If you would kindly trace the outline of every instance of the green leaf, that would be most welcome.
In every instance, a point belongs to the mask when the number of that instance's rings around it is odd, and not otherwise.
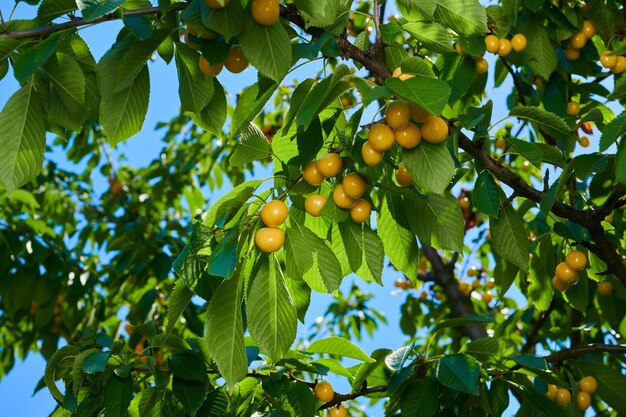
[[[11,96],[0,114],[0,170],[0,181],[8,191],[12,191],[30,181],[40,172],[43,160],[45,148],[45,113],[33,84],[29,82]]]
[[[453,354],[446,356],[439,361],[437,366],[436,373],[437,380],[442,384],[457,391],[464,392],[475,396],[479,396],[479,382],[480,368],[476,360],[470,356],[463,354]]]
[[[266,104],[277,88],[278,84],[265,77],[259,77],[258,82],[244,89],[238,98],[236,107],[232,116],[230,128],[230,134],[233,138],[256,117]]]
[[[525,141],[512,138],[508,138],[506,143],[510,146],[508,150],[511,153],[517,154],[521,155],[534,165],[539,168],[541,167],[541,163],[543,159],[543,153],[538,144],[532,143]]]
[[[166,334],[170,334],[174,327],[175,327],[194,294],[192,290],[186,285],[185,279],[178,279],[168,301],[168,307],[166,325]]]
[[[414,233],[425,243],[443,249],[448,249],[456,251],[462,251],[463,245],[464,223],[462,212],[456,199],[448,194],[441,196],[434,194],[428,194],[426,199],[406,199],[408,220]]]
[[[222,129],[225,123],[227,115],[227,103],[224,89],[217,79],[218,78],[212,78],[213,86],[213,94],[211,100],[203,110],[199,114],[193,113],[191,116],[196,124],[206,131],[214,133],[216,136],[221,137],[223,133]]]
[[[455,165],[449,150],[445,143],[436,144],[432,144],[422,141],[419,146],[412,149],[403,149],[402,154],[402,159],[411,177],[420,190],[425,193],[430,192],[437,194],[443,194],[449,185],[451,180],[454,175]]]
[[[438,322],[433,331],[433,332],[437,332],[443,329],[451,327],[463,326],[467,325],[476,324],[488,324],[493,323],[493,318],[486,316],[471,316],[467,317],[457,318],[443,320]]]
[[[229,230],[215,248],[210,257],[208,263],[207,270],[210,275],[230,279],[233,275],[235,271],[237,260],[237,252],[239,240],[241,233],[239,227],[236,226]]]
[[[527,294],[529,299],[538,311],[544,311],[548,309],[552,300],[553,290],[551,282],[551,277],[553,276],[556,265],[554,264],[553,250],[551,239],[549,235],[539,237],[536,248],[535,253],[531,260],[531,266],[528,277],[529,286],[527,290]]]
[[[334,355],[356,359],[368,363],[372,363],[376,361],[366,354],[362,350],[347,339],[336,336],[332,336],[326,338],[320,339],[312,343],[306,350],[307,352]]]
[[[245,30],[239,37],[239,41],[245,55],[251,63],[258,69],[260,73],[277,82],[281,81],[291,66],[291,42],[288,33],[281,24],[277,24],[269,26],[263,26],[256,23],[250,19],[247,24]]]
[[[528,120],[539,125],[540,128],[549,134],[558,138],[564,136],[571,136],[571,131],[569,127],[562,118],[552,113],[538,107],[526,106],[519,106],[512,109],[509,114],[510,117],[515,117]]]
[[[210,9],[201,1],[202,13],[202,20],[207,27],[212,30],[223,35],[228,40],[233,37],[240,35],[244,27],[244,22],[251,20],[246,14],[240,2],[238,1],[230,1],[227,6],[221,9]]]
[[[574,164],[571,160],[566,166],[561,173],[558,180],[550,187],[548,191],[543,197],[540,202],[540,209],[543,214],[547,216],[551,210],[554,204],[560,197],[565,187],[568,183],[573,171]]]
[[[507,408],[509,404],[509,393],[508,386],[505,382],[500,379],[493,379],[489,391],[489,404],[495,416],[501,416],[502,414]]]
[[[305,23],[305,27],[308,28],[312,26],[322,28],[333,24],[337,16],[339,10],[340,2],[336,0],[295,0],[295,5],[297,6],[299,14],[301,15]]]
[[[127,88],[116,92],[118,86],[117,73],[119,63],[123,58],[129,44],[128,39],[118,43],[105,54],[98,64],[97,71],[101,97],[100,120],[104,132],[109,143],[113,146],[127,139],[140,131],[143,124],[148,107],[150,88],[150,79],[147,64],[143,67]]]
[[[168,360],[168,365],[175,377],[187,380],[204,382],[207,378],[207,370],[204,361],[196,355],[192,353],[182,352],[184,353],[177,353],[171,356]]]
[[[528,264],[529,260],[530,246],[524,227],[523,221],[512,206],[508,205],[501,213],[498,218],[490,218],[492,242],[493,248],[498,254],[524,271],[528,271]]]
[[[29,77],[47,61],[53,54],[63,36],[63,33],[57,33],[50,36],[44,40],[29,48],[23,51],[17,56],[12,64],[15,78],[21,83],[25,83]]]
[[[616,181],[626,185],[626,141],[622,140],[617,154],[615,170],[616,174]]]
[[[72,384],[74,396],[77,397],[79,396],[79,392],[83,384],[85,377],[85,373],[83,370],[83,366],[85,358],[94,352],[98,352],[101,350],[98,348],[93,348],[80,352],[76,357],[72,365]]]
[[[132,399],[133,391],[133,382],[132,378],[121,378],[113,374],[108,378],[104,388],[104,405],[107,417],[122,417],[126,415]]]
[[[399,9],[404,17],[410,20],[417,20],[422,19],[425,17],[433,17],[437,4],[430,0],[397,0],[397,4]]]
[[[622,374],[619,370],[602,364],[597,361],[579,361],[576,363],[585,375],[590,375],[595,377],[598,383],[598,388],[595,394],[621,415],[626,415],[626,398],[624,397],[623,388],[626,384],[626,376]]]
[[[81,10],[83,18],[87,21],[91,21],[100,17],[108,13],[112,12],[120,6],[125,0],[77,0],[76,3],[79,9]]]
[[[79,65],[74,59],[67,55],[62,53],[58,53],[55,59],[50,59],[42,69],[47,78],[51,81],[53,87],[50,98],[50,113],[54,121],[69,129],[74,129],[78,130],[85,121],[89,115],[85,106],[86,79]]]
[[[134,16],[125,16],[123,19],[124,25],[140,40],[146,40],[150,38],[153,34],[151,21],[144,16]]]
[[[421,417],[431,417],[437,412],[439,404],[439,398],[438,385],[430,379],[420,379],[410,384],[401,395],[400,403],[402,417],[411,417],[419,415]]]
[[[213,94],[213,83],[210,77],[205,76],[200,70],[198,62],[199,58],[199,54],[187,46],[180,44],[176,49],[175,57],[178,71],[179,85],[179,94],[181,101],[181,110],[196,113],[200,113],[209,103]]]
[[[332,76],[323,80],[309,91],[299,108],[297,119],[297,123],[307,129],[319,114],[334,100],[351,87],[348,82],[343,81],[343,78],[350,74],[346,65],[339,65],[335,70]]]
[[[258,269],[250,290],[247,301],[249,311],[248,324],[251,336],[259,346],[263,350],[273,359],[281,359],[295,340],[297,328],[297,315],[295,307],[289,295],[282,272],[274,257],[263,256],[259,262]]]
[[[413,103],[426,110],[431,114],[436,115],[440,115],[447,103],[451,93],[449,85],[444,81],[436,80],[426,76],[418,75],[403,81],[398,78],[389,78],[385,81],[386,85],[394,91],[400,99]]]
[[[107,362],[109,358],[110,352],[93,352],[84,359],[83,364],[83,370],[86,374],[90,374],[101,373],[105,371]]]
[[[520,355],[512,357],[512,360],[521,365],[525,367],[543,370],[547,370],[547,364],[545,359],[541,357],[530,355]]]
[[[599,151],[602,152],[606,151],[618,138],[626,132],[626,112],[623,112],[606,125],[603,131],[600,140]]]
[[[294,411],[296,416],[301,417],[314,417],[317,410],[318,401],[309,387],[304,382],[297,381],[297,382],[290,384],[290,389],[287,395],[287,401]]]
[[[78,8],[75,0],[43,0],[40,5],[37,12],[37,21],[39,25],[44,25],[48,24],[57,17],[75,10]]]
[[[212,204],[204,220],[204,224],[211,227],[215,226],[222,227],[232,218],[230,217],[239,210],[241,205],[249,199],[263,181],[261,180],[251,180],[237,186],[231,190],[222,197]]]
[[[146,388],[138,393],[131,402],[128,412],[129,417],[162,417],[162,412],[161,408],[162,404],[163,393],[160,389],[154,388]]]
[[[242,293],[239,277],[235,276],[231,279],[223,282],[217,289],[210,301],[207,309],[206,338],[211,355],[228,386],[232,387],[246,376],[248,368],[245,346],[243,320],[241,308],[242,300]]]
[[[221,417],[227,415],[227,411],[229,403],[228,397],[221,388],[220,390],[215,390],[209,393],[203,405],[198,411],[196,415],[198,417]]]
[[[382,274],[384,258],[384,253],[383,244],[377,234],[373,232],[369,226],[365,224],[358,224],[352,221],[348,221],[339,223],[339,228],[345,247],[351,269],[364,280],[382,283]]]
[[[484,169],[477,177],[472,195],[472,203],[478,210],[495,218],[498,218],[500,205],[499,189],[490,172]]]
[[[230,164],[234,166],[240,166],[256,160],[262,160],[271,154],[271,146],[266,137],[261,130],[254,123],[250,123],[247,128],[241,132],[241,139],[237,144],[233,153],[230,159]]]
[[[380,208],[377,212],[377,232],[383,243],[385,250],[385,254],[393,265],[399,270],[409,277],[414,277],[416,273],[419,255],[419,250],[415,236],[411,231],[404,205],[404,201],[400,198],[391,193],[383,193],[381,201]]]
[[[401,371],[403,367],[405,362],[410,354],[412,349],[411,346],[404,346],[391,352],[386,356],[384,361],[387,367],[393,371],[397,372]]]
[[[208,393],[203,383],[195,381],[190,381],[174,377],[172,380],[172,390],[174,395],[180,402],[183,406],[187,414],[193,417],[203,405]]]
[[[435,12],[435,17],[445,25],[451,28],[457,32],[464,35],[483,34],[489,31],[487,27],[487,17],[485,9],[477,0],[433,0],[437,5]]]
[[[325,241],[321,239],[309,229],[300,224],[292,221],[292,226],[286,230],[286,238],[284,246],[286,254],[286,272],[289,277],[293,279],[299,279],[303,277],[314,291],[326,293],[334,292],[338,289],[343,277],[340,264],[332,250],[328,247]],[[313,267],[318,267],[312,274],[307,274]]]
[[[64,397],[56,385],[55,380],[63,374],[63,369],[71,367],[75,359],[81,351],[75,346],[68,345],[61,348],[55,352],[47,363],[44,373],[44,381],[46,386],[52,395],[59,403],[63,403]]]
[[[430,51],[438,53],[445,53],[452,52],[455,50],[452,46],[452,37],[446,28],[437,23],[413,22],[408,22],[402,26],[404,30],[408,32],[414,38],[425,46]]]
[[[521,21],[517,27],[517,32],[525,34],[527,41],[527,46],[525,50],[521,52],[521,60],[531,68],[535,72],[546,80],[550,78],[551,73],[557,68],[557,57],[548,32],[544,26],[543,21],[540,17],[534,16],[530,16],[527,20]]]

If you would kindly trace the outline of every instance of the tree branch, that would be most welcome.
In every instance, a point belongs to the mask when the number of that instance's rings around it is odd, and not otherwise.
[[[161,17],[161,9],[158,7],[150,7],[124,11],[121,15],[117,12],[111,12],[91,21],[87,21],[82,18],[75,18],[70,21],[31,29],[8,32],[0,34],[0,39],[9,38],[18,39],[34,37],[40,38],[44,38],[54,33],[77,27],[96,24],[108,21],[118,20],[130,16],[140,16],[153,15],[156,17]],[[173,12],[181,11],[187,7],[188,3],[172,3],[169,10]]]
[[[552,363],[559,363],[565,360],[574,358],[591,353],[603,353],[622,354],[626,354],[626,345],[614,345],[595,343],[577,346],[559,351],[545,357],[545,360]]]
[[[517,93],[518,99],[518,100],[522,105],[526,105],[526,102],[524,93],[520,83],[513,69],[509,64],[503,57],[499,57],[499,58],[503,65],[511,75],[513,80],[514,85]]]
[[[384,385],[368,387],[364,384],[362,388],[357,392],[345,394],[335,393],[334,397],[331,401],[326,403],[319,407],[319,410],[329,409],[338,405],[345,401],[346,401],[358,398],[362,396],[366,396],[375,393],[382,393],[387,391],[388,387]]]
[[[540,317],[535,322],[528,336],[527,336],[525,344],[522,347],[521,352],[524,353],[530,352],[537,342],[536,340],[539,333],[544,324],[548,320],[550,315],[552,311],[556,306],[556,300],[557,299],[553,298],[547,310],[543,312],[540,312]]]
[[[381,22],[380,13],[379,0],[374,0],[373,9],[374,7],[374,16],[373,16],[376,34],[376,44],[375,50],[376,56],[380,58],[384,58],[384,52],[383,45],[382,34],[380,30],[380,20]]]

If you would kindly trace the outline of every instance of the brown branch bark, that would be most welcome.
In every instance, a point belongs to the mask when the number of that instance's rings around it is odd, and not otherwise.
[[[622,354],[626,354],[626,345],[614,345],[595,343],[577,346],[559,351],[545,357],[546,361],[553,363],[559,363],[565,360],[574,358],[591,353],[603,353]]]
[[[513,69],[507,61],[503,57],[499,57],[499,58],[503,65],[507,70],[512,77],[515,89],[516,89],[518,100],[522,105],[526,105],[525,96],[521,85]]]
[[[156,17],[161,17],[161,11],[159,7],[150,7],[124,11],[121,15],[116,12],[111,12],[91,21],[87,21],[82,18],[75,18],[67,22],[24,30],[6,32],[0,34],[0,39],[7,38],[20,39],[33,37],[44,38],[54,33],[83,26],[96,24],[108,21],[118,20],[124,17],[135,16],[144,16],[153,15]],[[175,12],[180,11],[186,8],[189,3],[175,3],[170,6],[170,12]]]

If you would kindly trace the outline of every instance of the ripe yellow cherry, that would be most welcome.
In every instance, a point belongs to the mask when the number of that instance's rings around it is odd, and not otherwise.
[[[328,410],[328,416],[331,417],[348,417],[348,412],[346,408],[342,405],[338,405],[338,406],[333,407]]]
[[[418,106],[414,105],[409,105],[410,115],[410,117],[413,121],[421,123],[425,122],[429,118],[431,117],[431,114],[427,111]]]
[[[407,149],[411,149],[415,147],[420,143],[421,139],[421,134],[420,129],[416,126],[410,123],[409,123],[403,128],[398,128],[394,130],[394,134],[395,142],[400,146]]]
[[[383,152],[389,149],[393,144],[395,139],[394,134],[391,128],[386,124],[381,124],[376,125],[371,128],[368,134],[368,142],[374,150],[379,152]]]
[[[319,401],[326,402],[331,402],[334,397],[334,391],[332,385],[325,381],[317,384],[314,389],[314,392]]]
[[[485,284],[485,286],[489,289],[493,289],[495,286],[495,281],[492,277],[491,279],[487,280]]]
[[[552,384],[548,384],[546,396],[550,399],[554,399],[556,395],[557,389],[556,385]]]
[[[363,223],[370,219],[371,211],[371,205],[367,200],[363,199],[358,199],[354,204],[354,205],[350,210],[350,214],[352,219],[357,223]]]
[[[205,4],[210,8],[215,9],[220,9],[227,6],[230,0],[223,0],[223,5],[218,2],[220,1],[216,0],[204,0]]]
[[[355,203],[355,200],[351,199],[345,192],[343,185],[339,184],[334,188],[333,193],[333,200],[338,207],[346,209],[349,209],[353,207]]]
[[[586,136],[581,136],[578,141],[579,145],[583,147],[584,148],[588,147],[590,145],[590,141],[588,137]]]
[[[318,171],[316,161],[313,161],[306,165],[303,171],[303,178],[309,185],[317,186],[321,185],[325,177]]]
[[[571,283],[575,278],[575,272],[566,262],[562,262],[556,266],[556,278],[565,283]]]
[[[199,61],[199,67],[202,73],[207,76],[214,77],[218,75],[221,71],[223,67],[223,64],[210,65],[208,61],[204,56],[200,56]]]
[[[428,296],[428,292],[424,291],[423,290],[420,294],[420,299],[423,301],[427,300]]]
[[[580,110],[580,105],[579,103],[574,101],[570,101],[567,105],[567,109],[566,111],[568,116],[575,116],[579,114]]]
[[[605,51],[601,54],[600,58],[600,62],[603,67],[608,68],[612,68],[616,65],[617,61],[617,57],[616,55],[612,55],[611,51]]]
[[[476,59],[475,64],[476,70],[479,74],[483,74],[487,72],[489,67],[488,63],[484,58],[480,57],[481,58]]]
[[[582,391],[577,394],[577,406],[578,406],[580,410],[585,411],[590,406],[591,400],[589,393]]]
[[[269,26],[273,25],[278,22],[280,15],[280,8],[278,0],[253,0],[251,6],[251,10],[253,19],[260,25]]]
[[[327,201],[327,197],[323,195],[317,194],[313,194],[306,197],[304,205],[306,212],[312,216],[316,217],[320,216],[321,211]]]
[[[506,148],[507,143],[505,139],[503,138],[497,138],[494,145],[496,149],[498,149],[505,150]]]
[[[500,45],[500,41],[497,36],[493,35],[487,35],[485,39],[485,44],[487,52],[496,53],[499,51]]]
[[[566,262],[569,267],[575,271],[580,271],[587,267],[587,256],[582,251],[575,250],[571,252],[566,256]]]
[[[555,398],[556,401],[559,405],[564,406],[570,403],[571,401],[571,395],[570,391],[564,388],[559,388],[556,393]]]
[[[475,290],[481,287],[482,285],[481,281],[479,279],[475,279],[472,283],[472,289]]]
[[[583,24],[583,25],[581,33],[583,33],[587,39],[591,39],[596,33],[596,28],[594,24],[589,20],[585,20]]]
[[[458,199],[459,203],[460,206],[462,210],[466,210],[470,208],[470,202],[468,198],[469,197],[462,197]]]
[[[616,74],[625,72],[626,70],[626,57],[624,56],[618,56],[616,59],[616,63],[611,69],[612,72]]]
[[[575,49],[582,49],[585,45],[587,41],[587,37],[582,33],[575,33],[570,40],[570,46]]]
[[[411,177],[406,168],[405,164],[402,162],[398,165],[398,169],[396,172],[395,176],[396,180],[400,186],[406,187],[412,185],[413,181]]]
[[[347,196],[353,199],[358,199],[362,196],[365,191],[366,186],[365,182],[362,177],[358,174],[354,173],[350,173],[345,176],[342,182],[343,188]]]
[[[563,50],[564,56],[570,61],[575,61],[579,59],[581,55],[581,53],[579,49],[569,48],[567,48]]]
[[[231,48],[228,56],[224,63],[224,65],[230,72],[235,73],[239,73],[243,71],[249,64],[248,60],[243,53],[242,48],[238,45]]]
[[[579,382],[579,388],[580,390],[589,394],[594,394],[597,389],[598,383],[597,385],[597,380],[592,376],[584,376]]]
[[[426,141],[434,144],[439,143],[445,140],[448,135],[449,131],[448,124],[442,118],[437,116],[433,116],[427,120],[424,124],[421,129],[422,138]]]
[[[394,129],[400,129],[406,127],[409,122],[410,114],[409,108],[408,104],[398,101],[392,103],[387,107],[385,115],[387,124],[390,127]]]
[[[343,167],[343,160],[338,154],[334,153],[329,154],[324,156],[317,160],[316,165],[318,172],[325,177],[332,177],[338,175],[342,171]]]
[[[506,56],[511,52],[512,46],[511,42],[507,39],[504,38],[500,40],[500,43],[498,51],[498,55],[502,57]]]
[[[512,47],[516,52],[520,52],[524,50],[525,49],[527,45],[527,41],[526,37],[522,34],[516,34],[512,37],[511,41]]]
[[[288,209],[286,205],[283,201],[279,200],[273,200],[263,206],[261,210],[260,215],[261,219],[266,226],[273,228],[280,226],[286,219],[288,215]]]
[[[265,227],[258,230],[255,235],[255,243],[259,250],[266,253],[272,253],[277,251],[283,246],[285,238],[284,233],[280,228]]]
[[[552,285],[554,289],[560,292],[562,292],[566,291],[570,288],[570,284],[566,282],[562,281],[555,276],[552,280]]]
[[[482,295],[482,299],[484,303],[489,304],[492,300],[493,299],[493,295],[490,291],[486,292]]]
[[[472,287],[469,284],[465,282],[459,282],[458,287],[459,287],[459,291],[465,295],[465,296],[469,296],[470,295],[472,291]]]
[[[478,275],[478,268],[475,266],[471,266],[468,270],[467,275],[471,277],[474,277]]]
[[[599,283],[597,287],[597,291],[600,296],[611,296],[614,290],[613,284],[607,281],[604,281]]]
[[[383,153],[376,150],[372,147],[370,142],[366,142],[362,147],[361,152],[362,157],[366,165],[371,166],[375,166],[381,163],[383,159]]]

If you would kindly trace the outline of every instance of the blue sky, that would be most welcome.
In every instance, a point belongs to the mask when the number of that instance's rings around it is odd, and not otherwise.
[[[174,64],[167,66],[162,60],[158,59],[150,65],[151,87],[149,110],[142,131],[133,138],[118,146],[114,154],[123,153],[126,157],[126,163],[135,166],[142,166],[155,158],[162,145],[160,132],[155,132],[154,127],[158,121],[168,120],[177,114],[179,105],[177,76]],[[54,401],[45,388],[32,398],[33,389],[42,375],[46,363],[40,355],[32,354],[23,362],[19,362],[8,376],[0,381],[0,402],[3,406],[4,415],[15,417],[25,416],[32,417],[47,416],[54,406]],[[366,352],[380,347],[380,341],[385,341],[386,347],[394,349],[401,346],[406,338],[398,330],[399,310],[405,296],[393,291],[392,283],[400,275],[392,270],[386,269],[384,276],[385,287],[359,282],[366,292],[371,292],[377,296],[370,302],[373,308],[385,312],[389,325],[382,325],[374,340],[366,338],[360,345]],[[121,26],[120,22],[109,22],[90,28],[83,28],[80,32],[90,46],[95,58],[99,59],[112,44],[117,33]],[[219,76],[220,81],[230,93],[230,101],[243,88],[255,82],[257,73],[250,68],[241,74],[234,75],[224,70]],[[332,297],[320,294],[314,294],[312,304],[307,317],[309,323],[324,312]],[[0,107],[4,106],[10,95],[19,86],[10,74],[0,82]],[[504,86],[497,91],[487,91],[488,95],[497,103],[503,103],[511,89],[510,76]],[[313,76],[320,68],[319,63],[312,63],[296,71],[292,76],[298,79]],[[28,18],[34,15],[36,9],[21,2],[13,18]],[[493,120],[497,120],[506,115],[507,111],[503,105],[495,105]],[[6,18],[10,13],[13,2],[0,1],[0,10]],[[344,380],[332,381],[339,391],[347,391],[348,387]],[[346,290],[355,279],[347,277],[342,288]],[[46,157],[61,161],[62,154],[46,155]],[[378,408],[369,415],[383,415]],[[104,178],[99,178],[97,182],[103,186],[105,182]],[[492,69],[494,61],[491,56],[490,63]],[[216,195],[206,197],[214,200]],[[268,176],[266,171],[260,176]],[[369,120],[367,114],[364,119]]]

